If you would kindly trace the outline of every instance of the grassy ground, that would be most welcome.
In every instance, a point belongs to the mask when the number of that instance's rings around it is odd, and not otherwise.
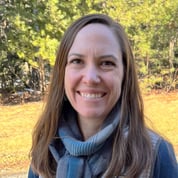
[[[11,106],[0,106],[0,178],[2,175],[21,172],[27,172],[29,164],[29,160],[28,155],[30,149],[31,143],[31,137],[32,129],[42,109],[42,105],[41,101],[36,103],[30,103],[21,105]],[[167,94],[167,95],[163,94],[151,95],[144,96],[145,108],[145,112],[149,119],[147,121],[148,125],[150,126],[163,135],[172,142],[177,156],[178,154],[178,125],[177,121],[178,115],[178,93]]]
[[[169,141],[173,144],[174,149],[176,153],[177,158],[178,160],[178,93],[173,93],[169,94],[158,94],[154,95],[154,94],[148,96],[144,96],[145,111],[146,117],[147,115],[147,121],[146,119],[147,125],[148,125],[154,130],[160,134]]]
[[[27,171],[29,164],[29,162],[28,155],[31,144],[31,135],[33,127],[39,115],[42,108],[42,104],[43,103],[40,102],[36,103],[32,103],[20,105],[12,106],[0,106],[0,175],[8,173],[25,172]]]

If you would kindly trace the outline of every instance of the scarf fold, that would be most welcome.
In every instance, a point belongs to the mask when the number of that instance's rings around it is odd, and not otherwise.
[[[119,122],[120,117],[119,108],[120,108],[118,103],[109,115],[105,120],[100,131],[86,141],[82,141],[82,136],[78,127],[74,111],[70,108],[62,118],[62,122],[58,130],[58,135],[63,145],[64,153],[60,155],[59,151],[55,147],[52,143],[49,148],[51,152],[57,163],[57,167],[56,178],[95,178],[100,177],[106,170],[110,160],[112,151],[113,136],[112,135],[117,126]]]

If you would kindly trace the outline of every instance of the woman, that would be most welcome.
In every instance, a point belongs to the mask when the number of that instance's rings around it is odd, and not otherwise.
[[[29,178],[36,177],[50,178],[54,177],[59,178],[110,178],[115,177],[138,178],[146,178],[150,177],[159,178],[173,178],[178,177],[178,169],[174,153],[170,144],[160,137],[145,127],[143,109],[143,104],[136,75],[135,64],[129,42],[125,33],[121,26],[115,22],[108,16],[99,14],[94,14],[82,17],[72,24],[65,33],[60,45],[55,64],[49,93],[45,109],[34,130],[31,152],[31,167],[29,173]]]

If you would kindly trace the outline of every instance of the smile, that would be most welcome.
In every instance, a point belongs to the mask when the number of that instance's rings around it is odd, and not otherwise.
[[[102,93],[80,93],[80,97],[81,96],[88,99],[96,99],[101,98],[105,95]]]

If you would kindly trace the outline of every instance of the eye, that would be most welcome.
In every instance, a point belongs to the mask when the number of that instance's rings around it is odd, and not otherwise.
[[[117,65],[112,61],[108,61],[110,60],[106,61],[102,61],[100,65],[102,66],[100,67],[107,68],[111,68]]]
[[[106,66],[115,66],[115,64],[113,62],[109,61],[104,61],[100,64]]]
[[[82,60],[78,58],[73,58],[75,59],[70,59],[68,63],[71,64],[77,64],[75,65],[79,64],[82,64],[84,62]]]

